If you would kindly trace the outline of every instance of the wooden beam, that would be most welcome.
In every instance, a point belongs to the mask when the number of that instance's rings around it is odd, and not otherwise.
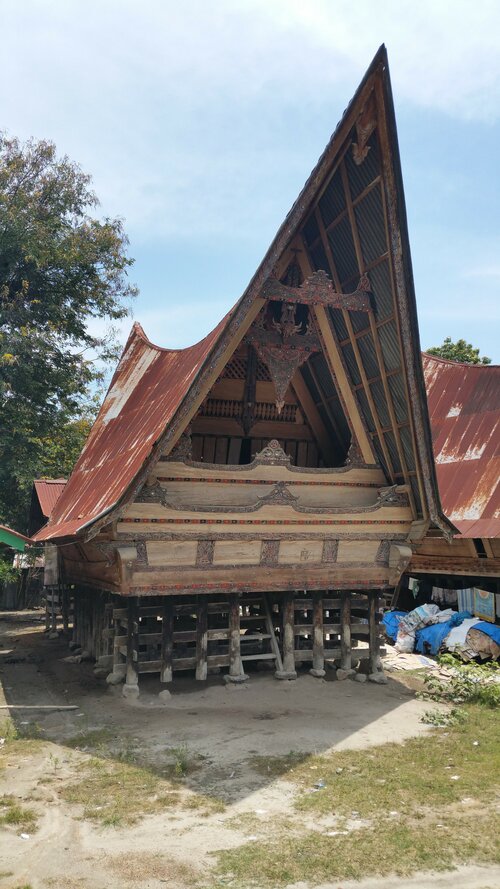
[[[303,410],[307,420],[311,428],[326,465],[330,465],[332,460],[332,451],[330,438],[300,370],[298,370],[292,380],[292,386],[300,406]]]
[[[345,370],[339,347],[333,333],[325,308],[321,306],[315,306],[313,311],[325,348],[325,353],[338,390],[346,409],[346,418],[358,442],[365,463],[377,463],[378,461],[365,429],[358,406]],[[304,243],[304,252],[299,257],[303,271],[308,275],[314,271],[313,267],[306,252]],[[336,287],[340,288],[338,277],[333,279]],[[317,213],[317,219],[321,214]]]
[[[381,671],[380,660],[380,652],[379,635],[377,621],[377,615],[378,593],[370,592],[368,595],[368,613],[369,635],[369,671],[371,675]]]
[[[346,410],[359,445],[364,462],[368,464],[373,464],[378,462],[364,426],[358,406],[345,370],[339,348],[335,339],[324,307],[318,305],[314,310],[315,319],[325,347],[325,353],[340,394],[346,407]]]

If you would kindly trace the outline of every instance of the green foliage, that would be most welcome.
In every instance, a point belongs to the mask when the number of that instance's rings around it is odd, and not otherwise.
[[[440,657],[440,663],[449,668],[451,674],[443,679],[429,672],[424,678],[425,690],[420,697],[437,701],[445,701],[455,703],[477,703],[493,708],[500,707],[500,665],[496,662],[488,662],[484,664],[471,663],[465,664],[448,654]]]
[[[446,337],[442,345],[426,349],[427,353],[433,355],[452,361],[470,364],[480,364],[487,365],[491,363],[491,358],[484,356],[480,357],[479,348],[475,348],[463,339],[459,339],[456,343],[452,342],[451,337]]]
[[[127,271],[132,262],[126,253],[128,243],[120,220],[93,218],[98,202],[90,187],[90,178],[66,157],[58,159],[53,143],[30,141],[23,145],[18,140],[0,137],[0,520],[24,530],[31,482],[36,475],[68,475],[87,433],[92,416],[91,393],[102,379],[106,363],[116,358],[116,337],[111,323],[125,316],[136,289],[128,283]],[[105,319],[109,330],[99,337],[91,333],[89,323],[95,318]]]
[[[453,725],[457,725],[465,721],[467,717],[467,712],[461,708],[453,708],[449,711],[431,710],[425,711],[420,721],[425,724],[437,727],[445,727]]]

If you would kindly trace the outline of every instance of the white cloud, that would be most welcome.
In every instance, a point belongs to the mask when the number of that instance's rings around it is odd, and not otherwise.
[[[84,4],[75,0],[4,0],[2,7],[2,69],[10,87],[4,91],[0,115],[1,124],[17,135],[54,138],[58,147],[91,171],[106,213],[124,215],[133,238],[201,235],[208,238],[238,234],[251,238],[264,227],[270,231],[278,224],[283,198],[294,199],[289,189],[300,187],[379,43],[387,42],[397,103],[410,102],[464,119],[495,120],[500,117],[500,6],[493,0],[447,2],[374,0],[218,0],[186,0],[181,4],[159,0],[89,0]],[[308,132],[314,126],[314,138],[309,148]]]

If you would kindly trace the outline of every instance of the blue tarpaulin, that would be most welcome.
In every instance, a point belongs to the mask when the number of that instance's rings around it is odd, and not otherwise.
[[[484,621],[480,621],[474,625],[474,629],[479,630],[494,639],[494,641],[500,646],[500,626]]]
[[[453,627],[460,625],[464,620],[472,617],[471,613],[466,611],[456,613],[447,621],[430,625],[423,628],[416,633],[416,639],[415,650],[423,654],[428,653],[435,655],[439,652],[441,645]]]

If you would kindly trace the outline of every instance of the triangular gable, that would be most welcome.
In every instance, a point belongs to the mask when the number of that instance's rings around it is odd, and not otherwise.
[[[315,368],[320,379],[330,375],[341,395],[365,463],[374,454],[390,482],[409,484],[416,514],[449,532],[450,527],[440,512],[421,364],[417,321],[397,139],[386,51],[381,47],[317,165],[284,222],[250,284],[230,315],[198,345],[181,351],[162,350],[148,342],[141,329],[135,326],[92,432],[51,520],[39,539],[69,537],[92,525],[92,534],[137,492],[157,459],[172,448],[265,303],[269,282],[282,280],[291,262],[297,261],[304,281],[320,270],[327,273],[337,294],[354,292],[361,279],[368,279],[370,311],[359,311],[348,306],[315,305],[313,312],[325,346]]]

